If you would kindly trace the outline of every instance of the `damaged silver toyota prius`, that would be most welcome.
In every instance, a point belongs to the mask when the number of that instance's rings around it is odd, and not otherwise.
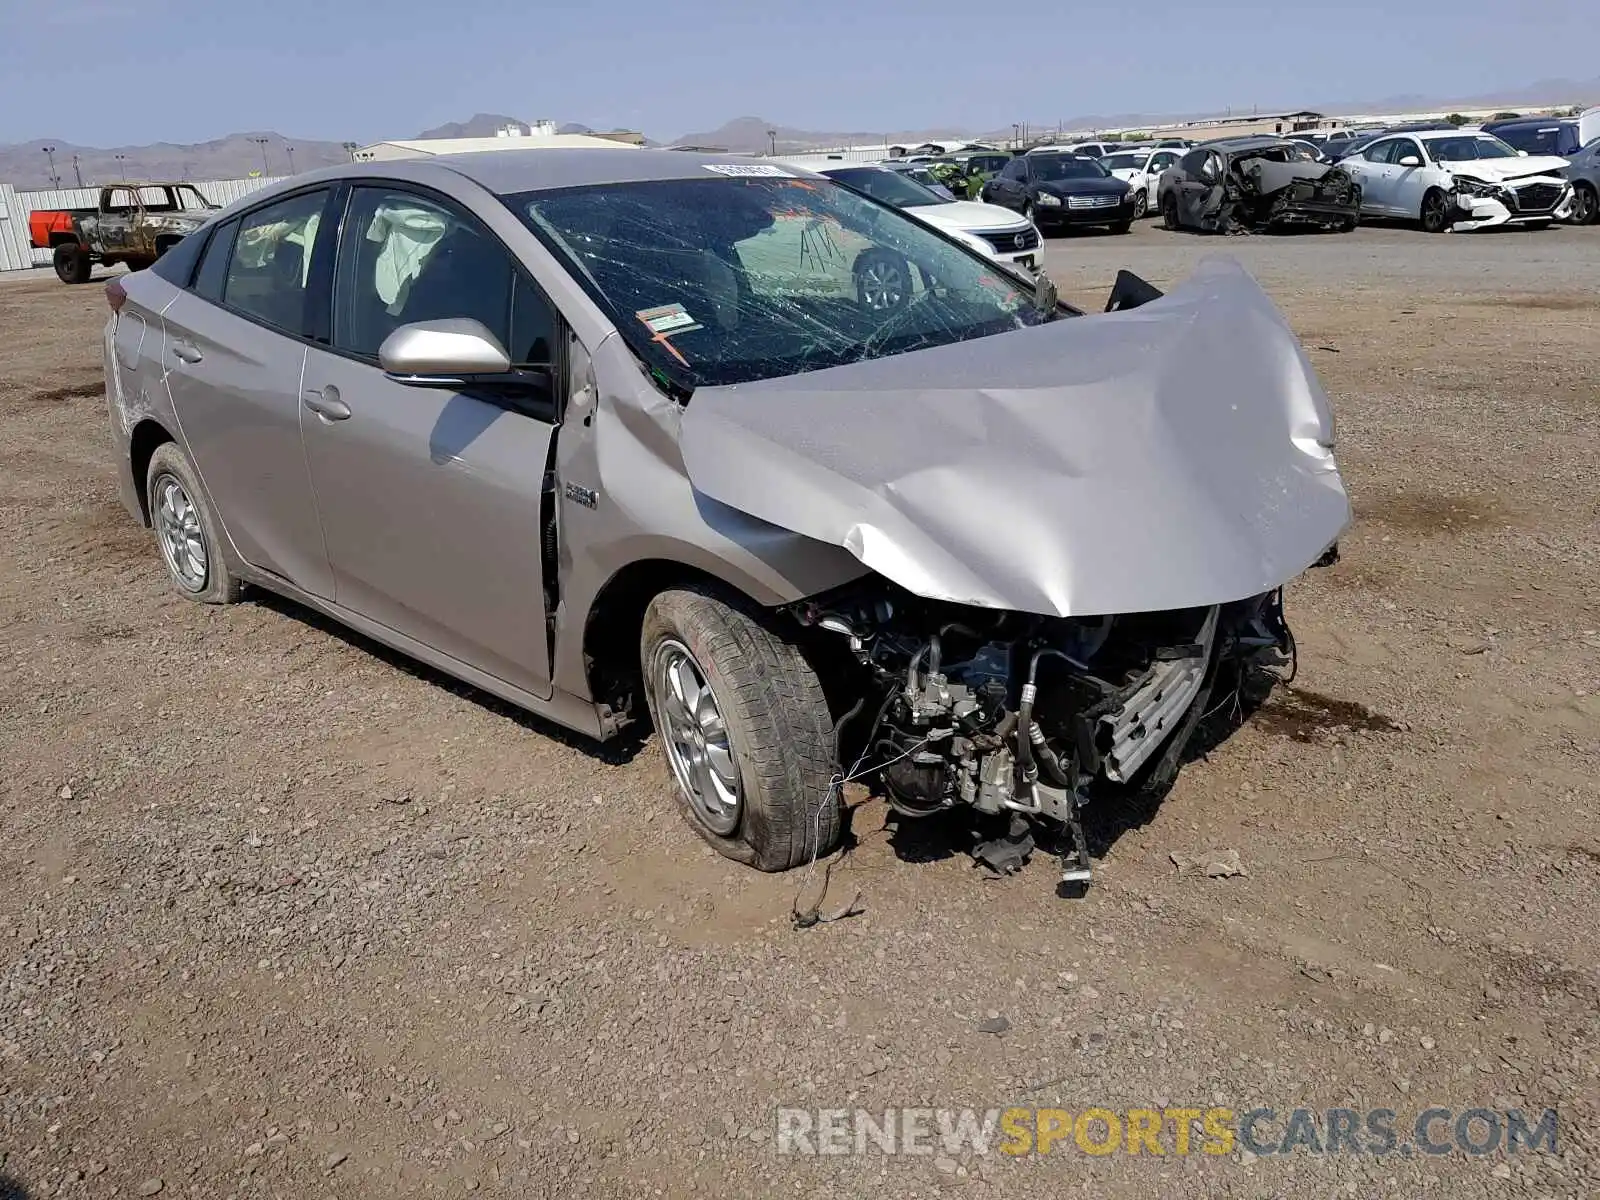
[[[152,529],[175,588],[195,601],[232,602],[247,584],[279,592],[513,703],[602,740],[653,722],[689,821],[720,852],[770,871],[826,854],[842,835],[843,782],[866,779],[905,817],[969,809],[976,855],[1002,871],[1020,864],[1038,833],[1063,850],[1068,878],[1088,878],[1079,812],[1099,794],[1170,780],[1209,701],[1247,670],[1285,665],[1294,651],[1283,610],[1283,585],[1333,553],[1351,514],[1333,456],[1333,416],[1307,359],[1277,310],[1240,267],[1211,260],[1166,295],[1125,272],[1101,314],[1059,303],[1050,280],[1014,277],[969,247],[827,179],[756,160],[622,149],[511,151],[343,167],[296,177],[225,209],[148,269],[111,281],[104,361],[122,492],[131,514]]]

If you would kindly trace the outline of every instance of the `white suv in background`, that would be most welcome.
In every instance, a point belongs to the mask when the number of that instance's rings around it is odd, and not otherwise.
[[[1150,147],[1113,152],[1100,159],[1100,163],[1116,178],[1128,183],[1133,199],[1133,218],[1138,219],[1158,210],[1157,184],[1162,172],[1177,163],[1185,151],[1181,149],[1158,147]]]
[[[1042,237],[1032,220],[1001,206],[975,201],[957,201],[935,192],[898,171],[880,165],[850,164],[813,166],[797,160],[788,165],[819,172],[841,184],[903,211],[906,215],[928,224],[996,261],[1016,267],[1032,275],[1042,267]]]
[[[1427,232],[1461,231],[1509,225],[1544,227],[1567,217],[1572,206],[1572,186],[1563,175],[1569,160],[1554,156],[1531,157],[1490,134],[1431,129],[1380,137],[1338,163],[1362,186],[1362,214],[1418,220]]]

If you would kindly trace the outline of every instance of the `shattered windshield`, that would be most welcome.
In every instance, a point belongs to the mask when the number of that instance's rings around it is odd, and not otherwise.
[[[1480,159],[1497,159],[1517,157],[1517,152],[1498,138],[1486,135],[1445,137],[1428,140],[1427,146],[1436,162],[1456,162]]]
[[[1032,288],[916,221],[829,180],[756,174],[600,185],[532,192],[505,199],[610,316],[632,348],[665,382],[687,389],[777,377],[1015,330],[1048,319],[1034,307]]]
[[[950,202],[913,179],[891,170],[872,167],[833,169],[826,172],[829,177],[851,188],[897,208],[920,207]]]
[[[1075,156],[1050,154],[1033,156],[1033,173],[1036,178],[1046,182],[1071,179],[1104,178],[1109,174],[1098,160]]]

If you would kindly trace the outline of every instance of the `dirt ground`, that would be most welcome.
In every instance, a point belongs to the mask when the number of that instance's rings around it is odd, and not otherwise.
[[[99,358],[102,291],[33,278],[0,289],[0,1196],[374,1196],[1553,1196],[1600,1196],[1600,457],[1600,229],[1438,238],[1383,228],[1340,237],[1200,239],[1142,227],[1131,236],[1052,240],[1049,266],[1068,296],[1095,303],[1122,262],[1169,283],[1203,252],[1237,253],[1268,287],[1302,337],[1338,409],[1340,458],[1358,516],[1338,564],[1291,586],[1299,678],[1186,771],[1157,808],[1093,813],[1097,880],[1084,899],[1058,899],[1050,859],[1002,881],[985,877],[935,827],[894,831],[870,800],[851,814],[855,845],[833,870],[830,904],[861,894],[860,916],[801,931],[789,919],[803,875],[762,876],[712,855],[676,815],[657,747],[605,751],[489,700],[268,595],[225,610],[187,604],[166,586],[155,546],[115,502]],[[1292,1108],[1394,1109],[1402,1135],[1424,1108],[1558,1111],[1556,1148],[1484,1154],[1087,1154],[1069,1139],[1049,1153],[778,1154],[777,1108],[1274,1108],[1273,1142]],[[1207,872],[1235,851],[1243,874]]]

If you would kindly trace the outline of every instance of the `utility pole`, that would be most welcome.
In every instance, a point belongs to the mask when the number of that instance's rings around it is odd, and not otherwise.
[[[285,151],[287,156],[290,175],[296,174],[295,169],[293,156],[294,148],[292,145],[285,144]]]
[[[259,146],[262,157],[263,167],[263,176],[270,176],[270,170],[267,155],[266,147],[268,139],[264,137],[254,137],[248,140],[250,140]]]
[[[54,159],[54,153],[57,147],[48,145],[41,148],[47,156],[49,164],[49,176],[52,182],[52,187],[60,189],[60,177],[56,169]]]
[[[118,153],[113,156],[118,163],[122,182],[126,183],[127,181],[125,162],[127,156],[122,153]]]
[[[72,163],[77,185],[80,189],[85,186],[83,180],[79,163],[79,156],[76,154],[72,154]]]
[[[342,143],[342,147],[346,153],[350,156],[351,161],[354,162],[356,158],[356,152],[359,147],[357,143],[348,141]]]
[[[776,156],[776,129],[768,129],[767,133],[769,140],[770,155]]]

